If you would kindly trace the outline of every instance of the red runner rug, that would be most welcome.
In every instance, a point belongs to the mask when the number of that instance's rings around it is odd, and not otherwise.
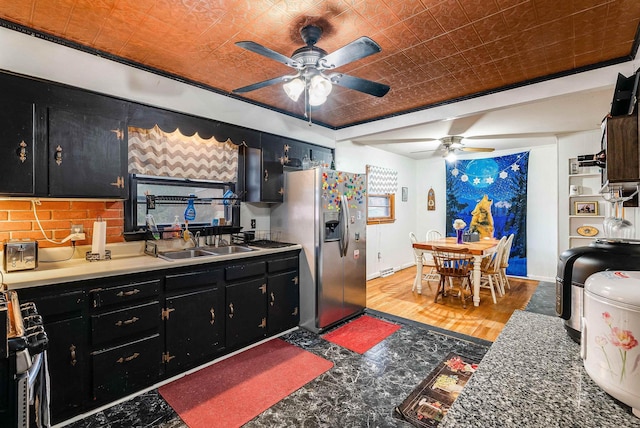
[[[239,427],[332,367],[333,363],[279,339],[274,339],[177,380],[159,388],[160,394],[190,428]]]
[[[366,315],[364,315],[338,328],[321,336],[326,340],[358,353],[362,354],[370,349],[399,329],[400,325],[395,324]]]

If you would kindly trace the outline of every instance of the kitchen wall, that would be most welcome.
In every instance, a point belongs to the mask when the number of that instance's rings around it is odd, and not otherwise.
[[[27,238],[38,240],[39,248],[66,246],[72,246],[70,241],[60,245],[47,241],[47,239],[59,241],[68,236],[71,230],[71,225],[79,224],[83,225],[86,239],[81,241],[77,241],[77,245],[90,245],[93,231],[93,222],[100,217],[107,222],[107,243],[114,243],[123,242],[124,219],[123,202],[119,201],[42,200],[37,204],[27,200],[18,199],[14,200],[0,200],[0,241],[11,239],[23,239]]]

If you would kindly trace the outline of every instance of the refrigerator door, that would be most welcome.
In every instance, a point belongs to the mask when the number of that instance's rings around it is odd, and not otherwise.
[[[356,174],[344,173],[345,177],[342,183],[343,200],[345,201],[344,220],[346,222],[345,255],[343,259],[344,269],[344,288],[343,317],[349,317],[362,311],[366,306],[366,174]]]
[[[339,321],[344,318],[344,310],[343,306],[344,296],[343,260],[344,224],[345,219],[342,209],[341,173],[330,170],[318,170],[320,174],[321,203],[320,208],[322,221],[321,228],[323,234],[319,244],[319,253],[320,259],[318,272],[317,327],[322,329]]]

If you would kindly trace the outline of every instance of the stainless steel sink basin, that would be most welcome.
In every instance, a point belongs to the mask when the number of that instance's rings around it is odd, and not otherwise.
[[[210,251],[205,250],[201,249],[183,249],[185,250],[180,250],[164,252],[158,254],[158,257],[168,260],[176,260],[189,259],[201,257],[211,256],[215,256],[216,254]]]
[[[249,252],[254,251],[254,249],[242,246],[230,245],[231,246],[215,247],[206,247],[206,250],[219,255],[225,255],[232,254]]]

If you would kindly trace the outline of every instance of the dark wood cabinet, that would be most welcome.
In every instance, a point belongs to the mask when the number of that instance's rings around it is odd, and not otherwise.
[[[267,300],[266,261],[247,261],[242,263],[232,264],[225,268],[226,292],[226,346],[231,349],[237,348],[265,337],[267,330]]]
[[[127,156],[127,133],[124,120],[87,114],[79,111],[68,111],[50,107],[48,114],[48,148],[49,194],[55,197],[84,197],[88,196],[106,198],[127,198],[128,188],[124,183],[127,176],[126,160]]]
[[[268,300],[268,333],[271,334],[288,330],[297,326],[299,322],[299,256],[288,256],[267,261],[268,278],[267,282]]]
[[[245,153],[245,201],[250,202],[282,202],[284,190],[284,172],[281,160],[275,159],[276,155],[273,151],[269,150],[253,148],[246,148]]]
[[[298,323],[298,250],[274,254],[145,272],[21,289],[18,293],[21,302],[34,301],[43,319],[49,342],[48,358],[51,383],[51,410],[54,423],[59,423],[74,416],[154,385],[163,380],[207,363],[219,357],[295,327]],[[0,385],[5,381],[0,377]]]
[[[35,107],[32,103],[10,99],[3,97],[0,101],[0,107],[2,114],[0,121],[0,167],[5,178],[0,184],[0,194],[6,195],[25,196],[33,195],[35,191],[34,173],[35,165],[34,117],[35,113]]]
[[[639,148],[640,136],[638,122],[638,114],[637,110],[631,115],[609,117],[603,122],[601,148],[605,151],[606,159],[606,166],[601,171],[601,181],[605,190],[609,188],[622,188],[623,194],[627,195],[635,192],[640,181],[640,152]],[[636,196],[632,199],[624,202],[625,206],[638,206],[638,197]]]
[[[87,358],[89,347],[86,322],[83,316],[86,303],[85,290],[69,290],[51,289],[47,287],[19,290],[19,297],[21,302],[33,301],[43,319],[44,327],[49,339],[47,354],[48,365],[50,377],[50,411],[53,422],[57,423],[80,412],[86,400],[86,395],[88,380]]]
[[[220,354],[225,345],[224,337],[225,331],[225,289],[222,280],[222,269],[191,272],[166,276],[165,284],[167,295],[163,312],[163,317],[165,321],[165,351],[164,356],[167,374],[173,374],[178,373],[207,361]]]

